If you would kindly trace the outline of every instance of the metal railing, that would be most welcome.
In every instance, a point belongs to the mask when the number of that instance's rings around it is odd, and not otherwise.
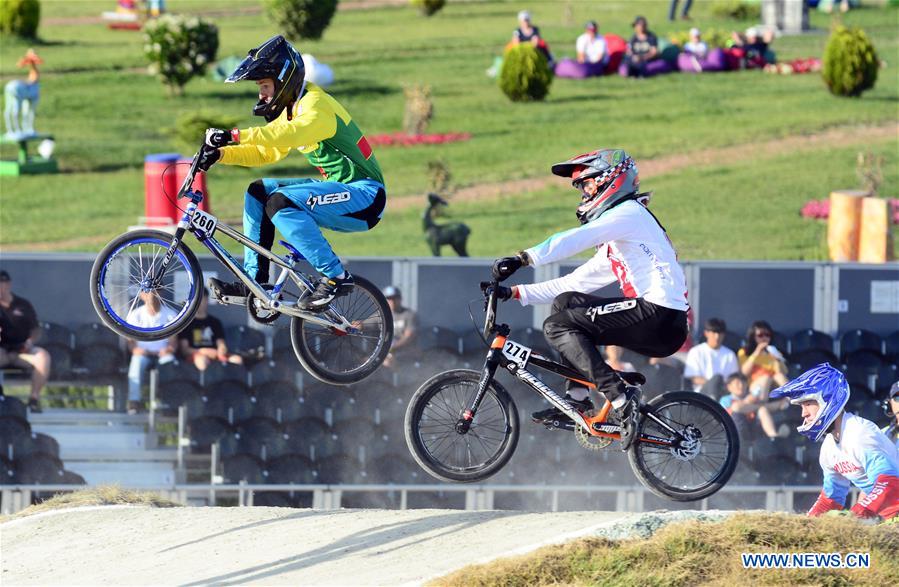
[[[182,484],[126,487],[131,489],[155,492],[166,498],[184,505],[216,505],[220,496],[236,497],[238,507],[254,506],[256,492],[295,492],[312,493],[312,510],[334,510],[340,508],[344,494],[361,493],[374,493],[399,494],[398,509],[408,509],[409,493],[465,493],[465,510],[492,510],[497,493],[549,494],[549,511],[559,511],[560,495],[568,493],[583,494],[609,494],[615,496],[615,512],[643,512],[647,490],[644,486],[543,485],[498,485],[412,484],[407,485],[385,484],[253,484],[242,483],[238,484]],[[794,499],[797,494],[818,494],[821,486],[767,486],[728,486],[721,489],[714,497],[739,494],[765,495],[765,510],[794,512]],[[33,493],[56,493],[83,490],[86,486],[60,485],[0,485],[0,513],[7,515],[14,514],[31,504]],[[709,498],[696,502],[696,510],[709,510]]]

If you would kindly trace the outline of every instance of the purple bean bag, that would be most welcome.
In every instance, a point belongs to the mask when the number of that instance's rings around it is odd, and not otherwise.
[[[663,59],[659,58],[647,63],[645,67],[644,77],[651,77],[657,75],[664,74],[676,71],[676,66],[671,64]],[[618,69],[619,75],[627,77],[629,73],[626,57]]]
[[[713,48],[705,58],[701,59],[689,53],[683,53],[679,54],[677,63],[680,71],[688,73],[714,72],[727,70],[727,65],[726,54],[724,50],[719,48]]]
[[[589,77],[602,75],[606,66],[602,63],[580,63],[575,60],[568,58],[564,58],[556,64],[555,73],[557,77],[577,79],[581,79]]]

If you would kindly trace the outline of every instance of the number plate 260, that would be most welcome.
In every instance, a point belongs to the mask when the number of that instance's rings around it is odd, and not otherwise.
[[[197,209],[194,214],[191,220],[191,226],[196,229],[202,231],[207,237],[212,235],[215,232],[217,224],[217,218],[214,216]]]
[[[531,349],[508,339],[504,345],[502,351],[503,355],[510,361],[516,364],[521,368],[524,368],[527,364],[531,353]]]

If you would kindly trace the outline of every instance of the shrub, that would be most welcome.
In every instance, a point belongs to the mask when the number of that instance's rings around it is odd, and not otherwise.
[[[441,10],[446,5],[446,0],[410,0],[412,5],[419,8],[420,12],[425,16],[431,16]]]
[[[713,15],[719,18],[728,18],[736,20],[759,20],[761,15],[760,3],[750,3],[738,0],[719,0],[712,5],[712,11]]]
[[[843,26],[837,26],[833,31],[826,46],[823,61],[822,76],[831,93],[840,96],[859,97],[863,91],[873,88],[877,79],[879,63],[875,49],[864,32],[858,28],[847,29]]]
[[[217,26],[199,18],[171,15],[166,15],[148,21],[144,26],[145,42],[145,53],[150,62],[150,72],[158,74],[173,94],[180,94],[184,85],[195,75],[204,75],[208,64],[215,60],[219,43]]]
[[[11,34],[24,38],[35,39],[40,19],[40,4],[38,0],[0,0],[0,33]]]
[[[240,119],[236,117],[225,116],[209,111],[199,111],[181,115],[176,121],[176,126],[169,129],[167,133],[171,138],[180,152],[192,155],[199,147],[205,136],[205,130],[209,128],[230,129],[235,127]]]
[[[295,41],[302,39],[320,39],[324,31],[328,26],[337,8],[338,0],[267,0],[266,4],[268,15],[284,33],[285,37],[290,40]]]
[[[499,77],[499,85],[504,94],[512,101],[542,101],[548,93],[553,79],[553,74],[549,67],[546,57],[530,43],[524,43],[512,47],[505,53],[502,67]]]

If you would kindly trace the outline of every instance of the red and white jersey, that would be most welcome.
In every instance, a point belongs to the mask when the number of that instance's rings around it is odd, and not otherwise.
[[[568,275],[541,283],[517,286],[522,305],[549,303],[559,294],[574,291],[589,294],[617,280],[625,297],[639,298],[667,308],[684,311],[688,309],[686,280],[673,246],[666,233],[649,211],[637,201],[626,201],[601,215],[598,219],[576,228],[555,234],[543,242],[526,250],[532,265],[538,266],[562,260],[592,247],[598,249],[595,255]]]
[[[879,475],[899,476],[899,455],[896,447],[874,423],[849,412],[843,412],[840,435],[840,443],[836,442],[832,433],[828,433],[823,441],[819,457],[819,462],[824,474],[824,492],[826,496],[839,502],[845,499],[850,487],[850,483],[866,493],[871,491]]]

